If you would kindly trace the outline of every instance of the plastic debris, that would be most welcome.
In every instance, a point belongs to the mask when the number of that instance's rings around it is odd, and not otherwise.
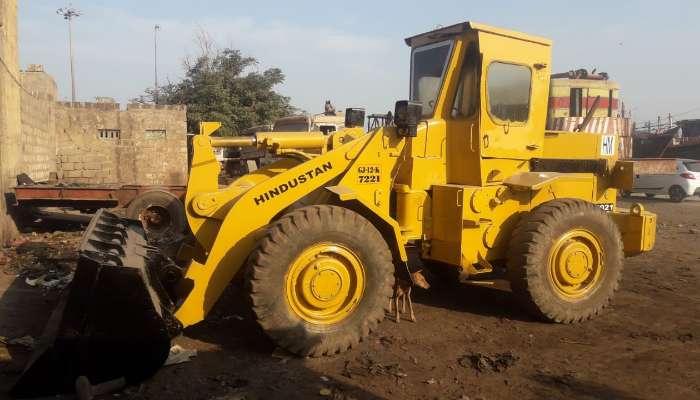
[[[197,349],[186,349],[176,344],[171,347],[169,355],[164,364],[164,366],[174,365],[191,361],[191,359],[197,356]]]
[[[8,345],[13,345],[22,346],[28,349],[32,349],[35,347],[36,341],[32,336],[26,335],[21,337],[13,339],[2,339],[4,340],[2,341]]]
[[[54,274],[49,273],[38,276],[40,277],[32,278],[28,277],[25,279],[25,283],[30,286],[35,287],[40,287],[46,289],[61,289],[65,287],[73,280],[74,273],[72,272],[65,275],[58,277]]]

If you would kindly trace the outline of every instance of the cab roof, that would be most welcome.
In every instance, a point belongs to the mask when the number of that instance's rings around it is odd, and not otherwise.
[[[406,44],[411,47],[420,46],[429,43],[447,39],[468,31],[480,31],[490,33],[515,39],[527,41],[548,46],[552,46],[552,41],[546,38],[494,27],[488,25],[467,21],[446,27],[442,27],[434,30],[410,37],[405,39]]]

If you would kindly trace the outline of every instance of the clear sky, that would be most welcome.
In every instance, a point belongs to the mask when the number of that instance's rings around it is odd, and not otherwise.
[[[470,20],[548,37],[554,40],[553,63],[555,72],[584,67],[606,71],[621,84],[624,100],[634,119],[640,121],[671,113],[681,118],[700,117],[700,0],[521,1],[515,0],[461,1],[452,0],[412,1],[255,1],[217,0],[206,1],[158,0],[73,0],[73,6],[84,13],[74,23],[74,41],[78,100],[91,101],[97,96],[111,96],[124,103],[153,85],[153,26],[159,23],[159,76],[161,81],[181,78],[183,57],[197,53],[194,38],[198,29],[208,32],[218,45],[237,48],[260,61],[259,68],[280,67],[286,75],[286,82],[277,89],[291,98],[294,105],[310,112],[321,112],[325,99],[331,99],[338,108],[365,106],[369,112],[383,112],[393,108],[394,101],[408,96],[408,49],[402,39],[435,27]],[[31,63],[40,63],[56,79],[62,100],[70,97],[66,22],[54,12],[68,3],[62,0],[19,0],[20,54],[22,68]]]

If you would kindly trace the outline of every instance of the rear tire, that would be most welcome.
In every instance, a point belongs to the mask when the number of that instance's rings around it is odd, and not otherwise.
[[[150,190],[138,196],[130,202],[126,210],[126,214],[127,218],[140,220],[149,237],[156,238],[162,237],[172,234],[180,234],[186,229],[185,212],[184,205],[176,196],[169,192],[164,190]]]
[[[394,270],[391,251],[379,231],[367,220],[353,211],[338,206],[318,205],[298,209],[287,214],[270,226],[267,233],[251,256],[249,261],[248,278],[253,309],[262,328],[278,345],[293,353],[304,356],[329,355],[345,351],[365,338],[385,316],[385,308],[392,293]]]
[[[612,219],[598,207],[585,201],[569,199],[551,201],[539,206],[520,220],[514,232],[508,254],[508,272],[514,296],[534,315],[543,319],[560,323],[573,323],[589,319],[598,314],[608,305],[621,280],[623,265],[623,248],[619,231]]]
[[[682,187],[675,185],[669,189],[669,194],[671,201],[678,203],[682,202],[687,196],[687,195]]]

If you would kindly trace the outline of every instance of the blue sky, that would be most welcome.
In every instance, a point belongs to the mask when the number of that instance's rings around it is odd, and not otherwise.
[[[159,23],[159,80],[176,80],[182,76],[182,61],[185,56],[196,54],[195,34],[205,30],[219,46],[237,48],[260,61],[259,70],[273,66],[281,68],[288,78],[278,89],[291,98],[294,105],[311,112],[321,111],[324,99],[331,99],[338,108],[364,106],[371,112],[383,112],[392,108],[394,101],[408,96],[408,50],[402,38],[442,25],[471,20],[548,37],[554,40],[553,65],[557,72],[581,67],[606,71],[622,86],[623,98],[634,119],[640,121],[671,113],[681,118],[700,117],[700,6],[699,0],[573,2],[496,0],[484,1],[304,1],[251,1],[73,0],[73,5],[85,14],[74,21],[74,38],[78,100],[91,101],[96,96],[111,96],[123,103],[153,84],[153,26]],[[57,82],[61,99],[70,97],[66,22],[54,12],[68,2],[53,0],[19,0],[20,54],[22,68],[31,63],[41,63]]]

